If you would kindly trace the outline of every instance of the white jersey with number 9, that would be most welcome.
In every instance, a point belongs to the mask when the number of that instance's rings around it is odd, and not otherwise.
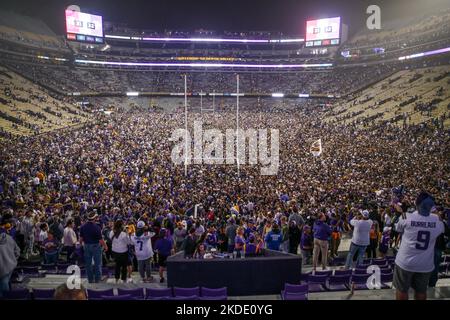
[[[428,216],[422,216],[416,211],[410,214],[407,214],[406,219],[400,218],[399,222],[396,225],[396,230],[400,233],[402,233],[401,244],[394,263],[406,271],[424,273],[433,271],[434,267],[434,251],[436,238],[445,231],[443,222],[439,220],[438,216],[431,214]]]

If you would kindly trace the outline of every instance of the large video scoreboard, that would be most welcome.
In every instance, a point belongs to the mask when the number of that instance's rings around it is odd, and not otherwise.
[[[306,28],[305,45],[307,47],[328,46],[333,45],[339,45],[340,41],[341,17],[334,17],[332,18],[328,18],[313,20],[308,20],[306,24]]]
[[[66,21],[66,35],[68,40],[85,42],[94,43],[100,43],[100,44],[104,42],[103,28],[102,21],[102,16],[95,15],[84,13],[77,11],[67,10],[65,11]]]

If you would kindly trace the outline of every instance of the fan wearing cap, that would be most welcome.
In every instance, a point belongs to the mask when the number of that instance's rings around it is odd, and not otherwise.
[[[429,279],[434,268],[434,250],[436,238],[444,232],[444,225],[437,215],[430,215],[431,210],[435,204],[434,198],[429,194],[425,192],[421,192],[418,196],[415,203],[417,210],[402,217],[396,225],[396,229],[401,235],[401,244],[395,260],[395,266],[393,284],[396,289],[396,298],[399,300],[407,300],[410,287],[414,288],[416,300],[425,300],[427,297],[426,293]]]
[[[364,255],[367,247],[370,243],[370,231],[373,224],[373,221],[369,219],[369,213],[367,210],[363,210],[362,213],[357,215],[350,221],[350,225],[354,227],[353,232],[350,248],[349,252],[347,256],[345,267],[347,270],[352,264],[353,258],[357,253],[357,265],[363,264]]]
[[[106,252],[108,248],[102,237],[101,230],[100,226],[96,222],[98,216],[95,212],[91,212],[88,216],[88,221],[81,226],[80,231],[80,243],[83,244],[85,264],[89,283],[100,282],[101,278],[102,254],[102,246]],[[94,262],[94,265],[91,263]]]
[[[138,264],[138,270],[140,275],[143,282],[149,282],[152,280],[151,271],[151,260],[153,256],[153,251],[151,241],[151,237],[155,234],[147,232],[145,229],[146,226],[144,221],[139,221],[137,224],[137,229],[135,233],[130,237],[134,245],[134,250]]]

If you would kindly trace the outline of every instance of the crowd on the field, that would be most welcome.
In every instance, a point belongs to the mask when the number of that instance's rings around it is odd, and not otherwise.
[[[420,190],[428,190],[436,199],[435,213],[445,222],[449,219],[448,131],[428,125],[413,126],[402,129],[393,126],[370,130],[323,123],[312,107],[299,111],[258,112],[244,111],[239,115],[242,128],[274,128],[280,130],[280,167],[277,176],[261,176],[258,166],[242,165],[238,177],[235,165],[190,165],[185,177],[184,166],[175,166],[171,160],[172,143],[169,139],[173,130],[184,126],[184,115],[134,112],[114,115],[76,130],[67,130],[19,140],[1,142],[0,169],[0,195],[2,214],[2,232],[12,236],[26,259],[40,253],[43,263],[55,263],[64,251],[70,261],[83,263],[83,257],[99,262],[102,256],[100,246],[104,248],[106,262],[115,257],[117,280],[128,281],[136,249],[128,236],[151,237],[151,245],[145,260],[153,256],[160,266],[160,277],[163,282],[165,259],[176,251],[182,250],[187,258],[208,258],[211,251],[250,255],[262,253],[265,248],[303,255],[304,262],[317,265],[318,254],[312,257],[316,237],[329,244],[330,258],[337,256],[341,237],[352,230],[350,223],[353,217],[363,214],[374,221],[366,254],[370,257],[384,256],[390,246],[397,247],[399,240],[394,225],[401,212],[414,209],[414,199]],[[216,128],[223,131],[234,126],[235,112],[202,114],[204,128]],[[311,142],[322,138],[324,151],[318,158],[310,154]],[[87,269],[90,282],[99,281],[98,269]],[[2,277],[11,272],[13,261],[0,267]],[[145,272],[146,263],[142,261],[140,269],[143,280],[152,280]],[[400,185],[405,187],[395,189],[400,200],[395,202],[391,190]],[[95,248],[87,249],[89,244],[96,244]],[[91,221],[90,227],[82,228]]]

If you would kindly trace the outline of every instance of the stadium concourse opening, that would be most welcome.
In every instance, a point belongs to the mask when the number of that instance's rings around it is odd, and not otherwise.
[[[301,300],[439,300],[450,299],[450,188],[449,151],[450,101],[450,11],[445,0],[426,5],[417,0],[381,1],[369,11],[363,1],[298,1],[266,3],[249,0],[238,7],[216,1],[207,4],[146,1],[137,6],[124,2],[113,6],[109,1],[83,2],[69,6],[61,1],[20,2],[4,0],[0,5],[0,300],[203,300],[233,300],[236,306],[243,300]],[[269,303],[263,303],[251,310],[268,310]]]

